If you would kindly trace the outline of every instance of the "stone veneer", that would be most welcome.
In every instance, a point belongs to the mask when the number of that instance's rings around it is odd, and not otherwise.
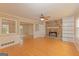
[[[60,38],[61,40],[62,33],[62,29],[61,24],[62,26],[62,20],[60,19],[58,20],[53,20],[46,22],[46,36],[49,36],[49,32],[57,32],[57,38]]]

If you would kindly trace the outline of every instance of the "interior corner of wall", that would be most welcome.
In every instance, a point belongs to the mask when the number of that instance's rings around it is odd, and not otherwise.
[[[79,46],[76,41],[75,43],[74,41],[74,44],[78,52],[79,52]]]

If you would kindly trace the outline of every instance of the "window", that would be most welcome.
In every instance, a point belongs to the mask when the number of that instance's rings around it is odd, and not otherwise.
[[[2,19],[2,34],[8,34],[9,32],[9,25],[7,20],[6,19]]]
[[[8,34],[9,32],[9,25],[5,24],[3,24],[2,27],[2,34]]]
[[[16,33],[16,21],[9,20],[5,19],[2,19],[2,34],[15,33]]]

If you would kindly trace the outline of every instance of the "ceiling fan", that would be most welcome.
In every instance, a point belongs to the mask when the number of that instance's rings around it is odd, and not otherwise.
[[[40,20],[43,21],[49,21],[47,20],[51,17],[49,16],[45,16],[42,14],[41,13]]]

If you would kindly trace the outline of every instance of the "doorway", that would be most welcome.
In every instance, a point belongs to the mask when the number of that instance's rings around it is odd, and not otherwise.
[[[25,39],[28,38],[26,39],[33,38],[33,24],[24,22],[20,22],[20,34],[23,39]]]

